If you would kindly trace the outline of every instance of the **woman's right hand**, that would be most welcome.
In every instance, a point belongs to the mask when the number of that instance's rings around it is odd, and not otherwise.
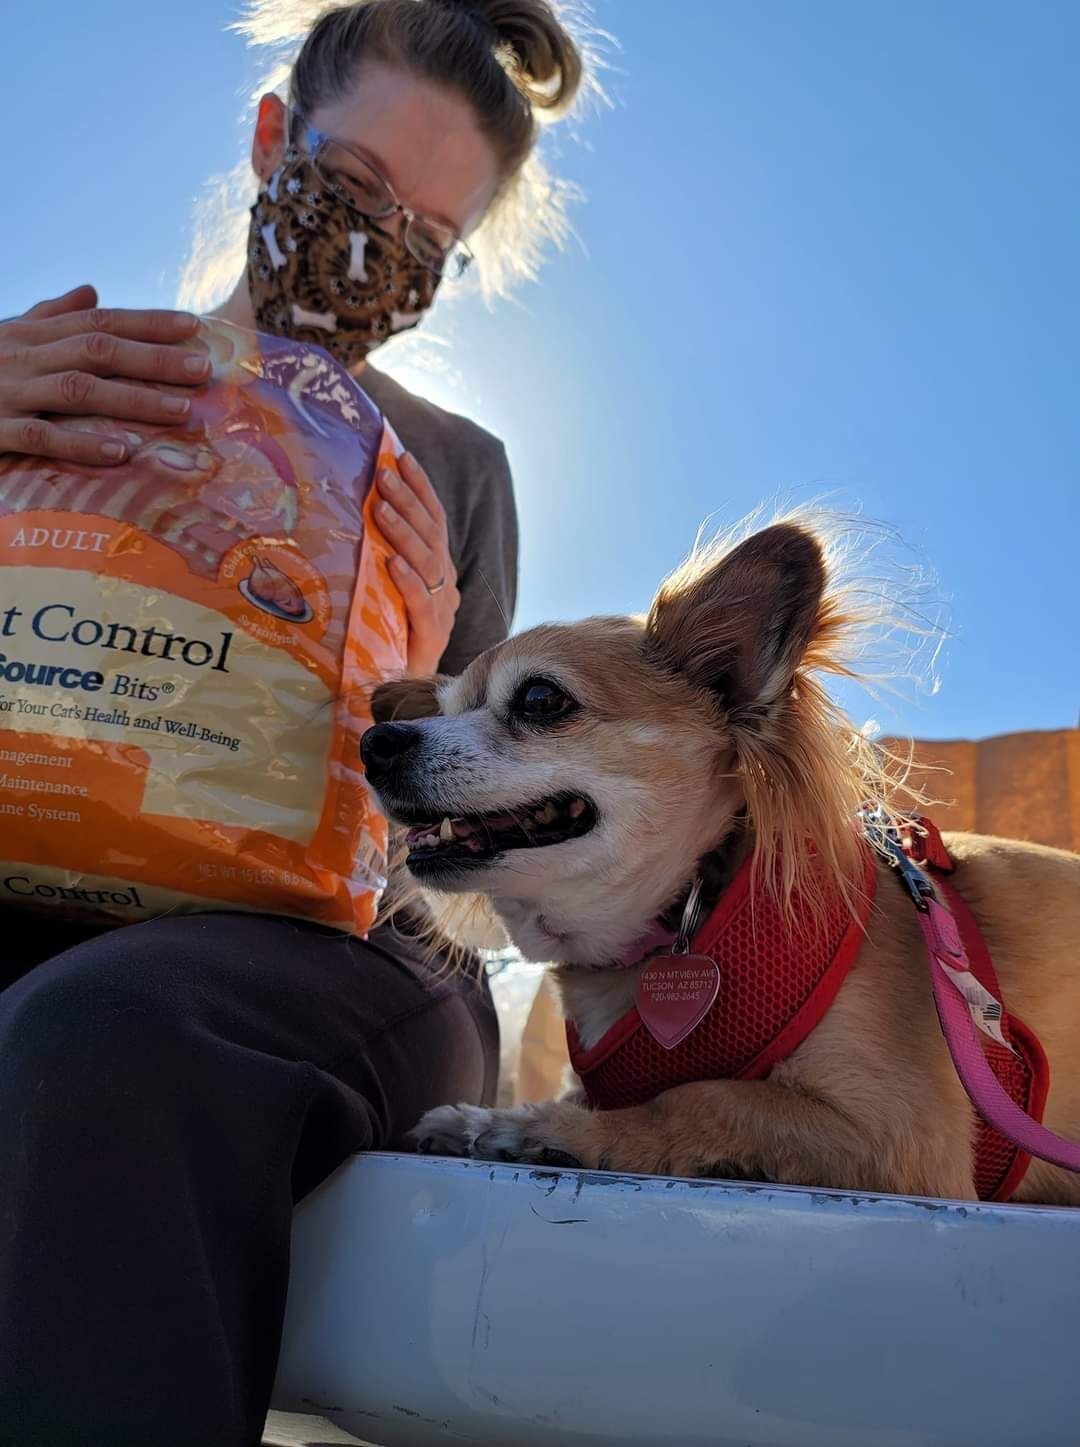
[[[130,447],[121,425],[113,435],[81,431],[44,418],[43,414],[102,415],[125,423],[175,424],[190,410],[190,399],[143,384],[148,382],[195,387],[208,379],[211,364],[206,352],[183,344],[191,342],[199,326],[198,317],[175,311],[98,308],[95,288],[84,285],[57,299],[40,303],[21,316],[0,324],[0,453],[14,452],[91,465],[116,465],[126,459]]]

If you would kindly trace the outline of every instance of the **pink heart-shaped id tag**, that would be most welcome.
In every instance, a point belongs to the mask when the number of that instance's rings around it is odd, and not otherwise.
[[[636,992],[636,1005],[639,1015],[652,1037],[666,1050],[674,1049],[698,1026],[716,1000],[720,984],[720,972],[717,963],[707,956],[662,954],[650,961],[639,976]]]

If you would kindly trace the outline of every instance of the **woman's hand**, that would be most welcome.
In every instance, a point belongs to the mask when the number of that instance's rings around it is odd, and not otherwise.
[[[434,674],[448,643],[460,601],[457,585],[457,572],[450,555],[445,512],[423,469],[412,455],[406,452],[400,459],[401,479],[387,469],[381,470],[376,481],[381,500],[376,509],[378,523],[395,552],[388,565],[406,605],[409,628],[408,669],[411,676],[426,677]]]
[[[85,432],[43,419],[42,414],[102,415],[123,422],[162,424],[175,423],[191,409],[189,399],[139,384],[149,382],[195,386],[207,380],[211,364],[206,352],[182,345],[194,337],[200,321],[193,315],[171,311],[98,308],[95,288],[84,285],[55,300],[42,302],[21,316],[0,324],[0,452],[16,452],[96,466],[120,464],[128,455],[129,445],[121,426],[113,436]]]

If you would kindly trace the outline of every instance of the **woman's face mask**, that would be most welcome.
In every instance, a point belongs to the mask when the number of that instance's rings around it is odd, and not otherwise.
[[[263,331],[323,346],[348,368],[362,362],[369,352],[393,335],[414,327],[432,303],[441,278],[415,260],[404,245],[358,214],[328,189],[304,153],[290,146],[280,169],[272,176],[252,207],[248,246],[248,284],[257,327]]]

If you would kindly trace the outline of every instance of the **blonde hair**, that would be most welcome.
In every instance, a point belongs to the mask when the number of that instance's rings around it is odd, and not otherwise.
[[[480,285],[487,296],[507,295],[518,282],[535,279],[549,245],[562,246],[570,235],[568,207],[579,196],[576,187],[553,176],[536,150],[539,123],[566,115],[581,97],[604,98],[599,81],[603,35],[591,27],[583,4],[557,6],[557,0],[362,0],[334,7],[323,0],[247,0],[242,18],[231,27],[267,53],[270,62],[251,100],[266,90],[287,91],[292,105],[304,114],[347,93],[367,59],[398,66],[457,91],[469,102],[498,159],[501,189],[470,243],[477,258]],[[212,178],[196,207],[194,235],[180,283],[180,304],[203,310],[221,298],[241,267],[254,181],[246,161],[228,175]]]

